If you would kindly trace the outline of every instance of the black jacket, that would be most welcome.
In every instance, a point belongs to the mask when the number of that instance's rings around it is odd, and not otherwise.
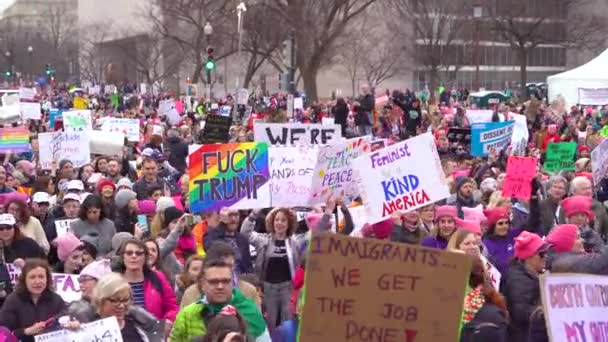
[[[530,319],[530,327],[527,342],[549,342],[549,340],[546,328],[546,324],[543,311],[540,307],[536,310],[535,310]]]
[[[204,248],[207,252],[214,241],[222,241],[230,244],[230,239],[235,239],[238,250],[235,249],[237,273],[253,273],[253,266],[248,239],[241,233],[237,232],[234,238],[231,237],[226,234],[226,225],[221,222],[218,226],[207,231],[203,238]]]
[[[372,125],[370,118],[371,112],[373,111],[375,104],[375,100],[371,93],[363,96],[359,99],[359,104],[356,108],[355,124],[359,126],[363,125],[370,126]]]
[[[490,342],[525,341],[525,340],[512,340],[507,339],[507,319],[502,310],[495,305],[490,303],[485,303],[472,320],[463,326],[461,334],[460,342]]]
[[[137,215],[131,214],[128,210],[128,208],[124,208],[121,210],[116,212],[116,215],[114,221],[117,233],[122,232],[127,232],[134,235],[135,231],[135,224],[137,224]]]
[[[181,138],[177,137],[171,137],[167,139],[166,149],[167,148],[169,152],[168,162],[171,165],[182,173],[185,173],[186,169],[186,159],[188,156],[188,145]]]
[[[23,342],[34,342],[35,338],[31,336],[24,335],[24,329],[29,327],[38,322],[45,321],[52,317],[56,318],[64,309],[65,304],[62,298],[56,293],[46,290],[42,294],[38,302],[34,304],[28,292],[25,292],[20,290],[9,295],[0,311],[0,326],[4,326],[11,330],[18,339]],[[47,332],[56,326],[51,326]]]
[[[529,329],[529,321],[531,315],[540,303],[540,289],[538,277],[527,270],[524,264],[519,261],[516,261],[510,266],[508,271],[501,281],[500,291],[505,297],[510,316],[509,333],[509,337],[511,341],[526,341],[527,336]]]
[[[563,253],[558,253],[551,249],[549,251],[546,262],[546,268],[554,273],[577,273],[601,275],[608,275],[608,246],[605,246],[601,253],[584,253],[578,254],[569,252]]]
[[[4,254],[4,258],[7,263],[12,263],[15,259],[19,259],[36,258],[46,259],[46,255],[44,251],[37,242],[30,238],[26,237],[21,238],[13,241],[10,246],[3,248]]]

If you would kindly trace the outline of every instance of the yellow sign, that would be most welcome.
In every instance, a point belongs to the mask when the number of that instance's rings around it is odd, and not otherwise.
[[[84,98],[80,97],[75,97],[73,100],[73,108],[76,109],[80,110],[84,110],[88,109],[88,100]]]

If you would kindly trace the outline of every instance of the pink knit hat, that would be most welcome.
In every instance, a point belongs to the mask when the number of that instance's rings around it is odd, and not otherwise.
[[[528,259],[536,254],[547,250],[549,246],[543,241],[541,237],[536,234],[525,231],[522,231],[515,239],[515,249],[514,256],[519,259],[522,260]]]
[[[573,247],[577,236],[578,228],[576,225],[570,224],[563,224],[553,228],[546,238],[545,241],[552,245],[555,250],[562,253],[570,251]]]
[[[147,215],[152,214],[156,212],[156,206],[154,201],[150,200],[139,200],[138,203],[139,213],[145,215]]]
[[[323,214],[322,213],[318,213],[310,212],[305,217],[305,221],[310,231],[315,232],[318,230],[318,226],[320,221],[323,216]]]
[[[457,229],[465,230],[471,232],[475,234],[481,234],[481,230],[480,223],[478,220],[465,220],[457,218],[455,218],[455,221]]]
[[[390,235],[392,231],[393,227],[393,220],[390,218],[385,220],[371,225],[367,224],[362,228],[362,232],[364,236],[369,236],[373,235],[376,239],[387,239]]]
[[[483,208],[482,205],[478,205],[477,207],[471,208],[466,207],[462,207],[463,215],[465,220],[476,220],[481,223],[483,222],[487,222],[487,219],[483,212]]]
[[[440,219],[441,217],[445,217],[447,216],[453,218],[453,219],[457,217],[457,209],[455,206],[445,205],[443,206],[439,206],[435,208],[435,219],[436,221]]]
[[[61,236],[56,239],[58,257],[60,261],[64,261],[82,245],[82,243],[73,233],[69,232]]]
[[[80,276],[87,276],[98,280],[102,278],[106,275],[112,272],[109,259],[99,259],[101,260],[94,261],[88,265],[84,267],[80,273]]]

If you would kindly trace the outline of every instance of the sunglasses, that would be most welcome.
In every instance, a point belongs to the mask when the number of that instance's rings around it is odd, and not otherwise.
[[[146,253],[143,251],[126,251],[125,250],[124,255],[129,256],[137,256],[139,257],[144,255]]]
[[[548,252],[542,252],[538,253],[538,255],[539,257],[544,259],[545,257],[546,259],[547,253]]]
[[[1,225],[0,227],[0,231],[8,231],[14,229],[14,227],[9,225]]]

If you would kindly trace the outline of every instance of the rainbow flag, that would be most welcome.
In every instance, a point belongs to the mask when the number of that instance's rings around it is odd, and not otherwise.
[[[30,138],[30,133],[27,127],[18,127],[16,128],[0,128],[0,153],[12,152],[15,153],[28,152],[31,150],[29,138]]]
[[[190,208],[193,213],[216,211],[224,207],[228,207],[232,209],[244,209],[265,208],[271,206],[268,144],[264,143],[249,142],[247,143],[212,144],[203,145],[195,152],[189,156],[189,188]]]

